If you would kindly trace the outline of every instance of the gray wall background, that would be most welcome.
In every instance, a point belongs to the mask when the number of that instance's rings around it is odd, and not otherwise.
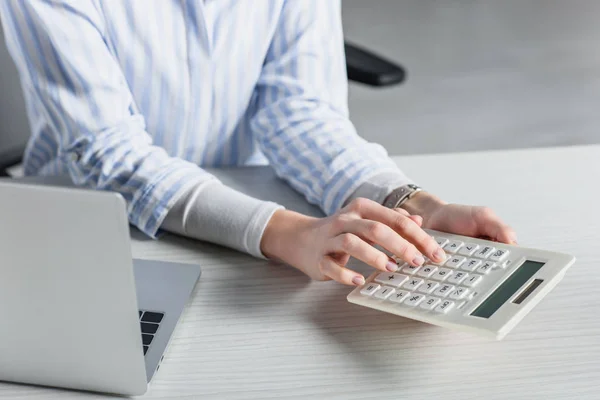
[[[350,111],[359,133],[370,140],[382,143],[394,154],[402,154],[599,143],[600,141],[600,0],[456,0],[452,1],[428,0],[343,0],[344,27],[347,38],[401,63],[409,71],[406,84],[387,89],[376,89],[355,85],[350,87]],[[16,73],[4,47],[0,45],[0,150],[21,143],[28,129]]]

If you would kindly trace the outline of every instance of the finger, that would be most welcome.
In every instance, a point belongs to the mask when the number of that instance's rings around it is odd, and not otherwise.
[[[432,237],[428,234],[412,219],[394,209],[387,208],[373,201],[362,199],[366,201],[357,202],[353,202],[349,205],[354,207],[354,211],[364,218],[382,223],[390,227],[401,236],[411,243],[421,252],[434,261],[439,262],[445,260],[445,253]],[[398,256],[404,258],[401,254],[393,253]],[[371,236],[367,238],[371,241]]]
[[[399,258],[413,265],[418,266],[424,264],[424,258],[415,245],[411,243],[387,225],[376,221],[365,219],[355,219],[347,222],[345,228],[347,233],[352,233],[360,238],[381,246]]]
[[[402,208],[394,208],[393,210],[401,214],[406,216],[410,216],[410,213],[406,210]]]
[[[517,244],[516,235],[515,231],[509,226],[504,223],[499,216],[496,215],[493,211],[488,208],[482,207],[476,213],[476,223],[481,226],[481,230],[484,235],[488,236],[493,240],[504,243],[511,244]]]
[[[328,252],[335,253],[345,253],[379,270],[392,272],[396,271],[398,267],[396,263],[392,260],[383,252],[372,246],[359,237],[351,233],[344,233],[334,238],[331,243],[331,247],[327,249]]]
[[[363,276],[356,272],[342,266],[338,264],[330,257],[325,257],[321,262],[321,269],[324,274],[334,280],[340,283],[347,285],[359,286],[364,284],[365,280]]]
[[[423,219],[421,216],[417,215],[411,215],[407,217],[409,218],[415,222],[419,227],[422,227]]]

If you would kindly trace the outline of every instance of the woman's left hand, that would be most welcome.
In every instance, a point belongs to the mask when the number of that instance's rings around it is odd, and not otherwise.
[[[506,224],[488,207],[448,204],[427,192],[419,192],[404,204],[403,208],[413,215],[419,215],[423,218],[422,227],[434,230],[473,237],[480,237],[508,244],[517,244],[516,234],[512,228]]]

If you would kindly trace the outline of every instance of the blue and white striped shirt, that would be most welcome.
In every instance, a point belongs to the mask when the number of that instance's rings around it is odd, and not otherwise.
[[[9,49],[19,69],[33,132],[24,159],[26,174],[51,175],[68,173],[76,184],[122,193],[127,202],[130,222],[153,237],[170,208],[183,193],[212,177],[200,167],[262,164],[269,162],[280,176],[329,214],[335,212],[348,196],[371,177],[384,173],[401,173],[382,147],[359,138],[348,117],[347,88],[341,19],[340,0],[140,0],[118,1],[88,0],[2,0],[0,11]]]

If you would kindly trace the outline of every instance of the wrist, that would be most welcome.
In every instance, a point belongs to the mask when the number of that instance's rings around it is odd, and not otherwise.
[[[430,193],[424,191],[420,191],[406,201],[401,207],[407,211],[412,215],[420,215],[426,220],[428,216],[432,214],[440,207],[447,204],[446,202],[442,200],[438,197]]]
[[[266,258],[282,261],[293,266],[295,257],[294,252],[301,248],[298,242],[298,236],[302,234],[305,230],[303,228],[315,219],[299,213],[288,210],[282,209],[275,211],[271,217],[264,231],[261,241],[260,247],[263,254]]]

